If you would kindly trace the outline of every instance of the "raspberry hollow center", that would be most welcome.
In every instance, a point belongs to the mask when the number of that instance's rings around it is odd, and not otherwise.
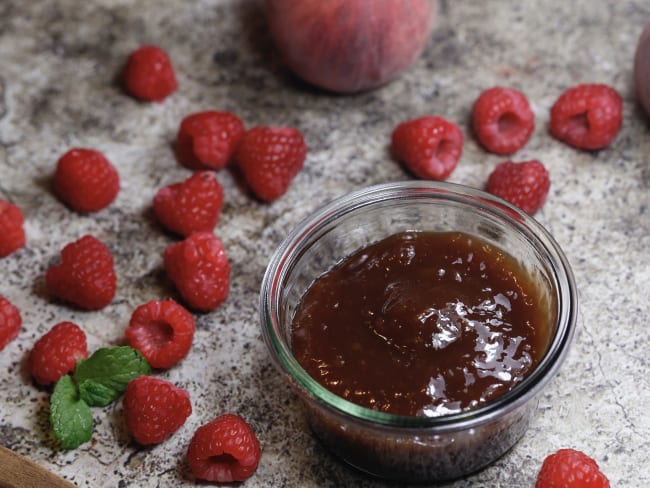
[[[448,139],[444,139],[436,146],[435,153],[435,157],[446,165],[454,162],[458,157],[458,147],[456,143]]]
[[[151,343],[157,347],[161,347],[172,341],[174,333],[173,329],[167,322],[159,321],[151,321],[145,325],[143,332],[147,335]]]
[[[586,112],[582,112],[572,116],[568,118],[567,123],[571,133],[576,135],[581,134],[587,134],[590,130],[588,117]]]
[[[208,457],[208,462],[213,464],[224,465],[230,465],[230,464],[234,465],[238,464],[238,460],[230,454],[226,453],[215,455]]]
[[[498,132],[503,135],[509,135],[517,131],[521,128],[521,123],[519,119],[515,114],[511,112],[507,112],[500,116],[497,122]]]

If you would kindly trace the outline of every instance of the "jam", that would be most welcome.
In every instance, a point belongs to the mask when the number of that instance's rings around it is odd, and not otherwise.
[[[316,279],[308,288],[297,307],[292,324],[292,349],[298,361],[313,378],[335,394],[361,406],[392,414],[434,417],[476,408],[510,390],[533,370],[547,347],[553,318],[535,280],[513,257],[481,238],[458,232],[402,232],[362,248]]]

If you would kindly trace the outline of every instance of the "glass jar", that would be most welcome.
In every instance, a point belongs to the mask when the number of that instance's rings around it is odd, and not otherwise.
[[[341,197],[323,206],[298,224],[280,245],[272,257],[263,279],[260,298],[260,315],[264,339],[274,363],[303,401],[311,428],[327,447],[346,462],[374,476],[406,482],[427,482],[448,480],[465,476],[482,468],[499,458],[522,437],[536,408],[538,394],[558,370],[568,350],[575,332],[578,307],[576,285],[568,262],[555,240],[536,220],[503,200],[479,190],[451,183],[422,181],[407,181],[372,186]],[[519,383],[506,393],[475,409],[437,417],[399,416],[364,408],[332,393],[307,374],[291,352],[291,328],[294,312],[304,293],[313,281],[343,259],[359,249],[389,236],[404,231],[457,231],[477,236],[517,259],[535,280],[554,319],[550,342],[538,365]]]

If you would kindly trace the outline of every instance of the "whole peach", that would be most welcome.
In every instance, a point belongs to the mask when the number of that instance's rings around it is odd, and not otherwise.
[[[648,21],[639,38],[634,59],[634,79],[637,97],[647,114],[650,114],[650,21]]]
[[[432,0],[266,0],[266,11],[270,34],[279,52],[290,69],[307,82],[330,91],[342,93],[352,93],[366,90],[380,86],[400,76],[419,56],[429,38],[434,23],[436,2]]]

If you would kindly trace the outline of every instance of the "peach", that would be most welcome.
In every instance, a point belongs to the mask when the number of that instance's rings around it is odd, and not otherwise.
[[[648,21],[639,38],[634,59],[634,81],[638,100],[649,116],[650,114],[650,21]]]
[[[266,13],[270,33],[277,49],[289,68],[298,76],[311,84],[330,91],[342,93],[354,93],[378,87],[398,77],[411,66],[421,53],[430,36],[434,24],[436,1],[429,0],[266,0]]]

